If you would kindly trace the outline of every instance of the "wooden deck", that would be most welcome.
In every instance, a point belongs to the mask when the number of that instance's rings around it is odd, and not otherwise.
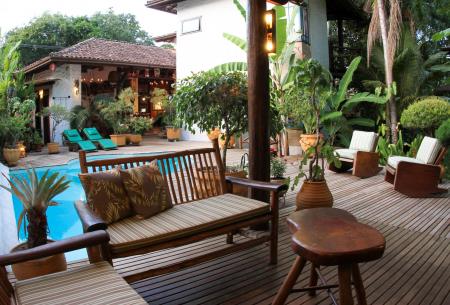
[[[450,202],[448,194],[439,198],[419,199],[408,198],[394,191],[391,185],[384,182],[382,175],[362,180],[347,174],[328,173],[327,179],[335,200],[334,206],[351,212],[363,222],[379,229],[386,237],[387,245],[384,257],[380,260],[361,265],[361,270],[365,285],[369,304],[450,304]],[[286,199],[286,205],[281,212],[279,262],[277,266],[268,266],[269,247],[264,245],[245,251],[240,252],[177,272],[140,281],[131,285],[151,304],[269,304],[287,273],[294,258],[290,248],[290,236],[285,225],[285,217],[294,210],[295,192],[289,192]],[[218,247],[227,247],[224,243],[225,237],[219,237],[214,239],[175,249],[157,252],[151,255],[121,259],[116,262],[116,268],[122,275],[151,264],[155,266],[205,252]],[[320,292],[317,296],[312,298],[304,294],[291,294],[288,300],[289,304],[331,304],[325,292]],[[328,267],[322,271],[328,282],[336,282],[336,268]],[[307,284],[308,267],[297,282],[299,286]],[[296,168],[290,167],[290,173],[294,172]]]

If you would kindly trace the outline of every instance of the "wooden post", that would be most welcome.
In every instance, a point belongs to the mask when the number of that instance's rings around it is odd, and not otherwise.
[[[268,56],[264,49],[265,41],[265,33],[264,14],[266,10],[266,0],[248,0],[248,67],[248,106],[249,128],[249,178],[261,181],[269,181],[270,175],[269,114],[269,71]],[[265,192],[252,190],[251,197],[265,202],[269,202],[269,195]]]
[[[140,78],[136,77],[130,80],[131,87],[134,93],[134,100],[133,111],[134,113],[138,113],[139,111],[139,96],[138,92],[139,88],[139,79]]]

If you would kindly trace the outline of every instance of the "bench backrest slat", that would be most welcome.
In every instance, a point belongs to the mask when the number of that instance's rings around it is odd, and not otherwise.
[[[84,151],[79,151],[80,168],[82,173],[95,172],[110,170],[116,167],[120,167],[126,169],[137,167],[151,162],[157,160],[161,172],[168,186],[171,198],[174,204],[180,204],[219,195],[225,193],[224,168],[221,161],[218,143],[216,139],[213,142],[213,148],[204,148],[170,153],[166,153],[144,156],[134,156],[126,158],[95,160],[88,161]]]

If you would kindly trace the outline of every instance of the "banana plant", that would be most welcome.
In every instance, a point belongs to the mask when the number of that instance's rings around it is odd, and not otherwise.
[[[354,107],[363,102],[366,102],[381,105],[385,105],[389,99],[390,93],[389,89],[386,95],[381,95],[381,90],[376,90],[375,94],[364,92],[348,95],[348,88],[353,79],[353,75],[361,61],[361,57],[356,57],[350,64],[347,70],[339,83],[338,89],[330,95],[324,108],[321,115],[321,122],[331,139],[333,145],[336,137],[340,138],[342,144],[347,145],[349,142],[349,136],[353,126],[371,127],[375,127],[375,121],[367,118],[359,118],[347,119],[344,115],[349,113]]]

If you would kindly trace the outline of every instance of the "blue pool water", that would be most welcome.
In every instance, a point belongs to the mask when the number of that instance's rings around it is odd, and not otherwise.
[[[48,168],[50,173],[58,172],[66,176],[71,182],[70,187],[64,192],[53,199],[58,205],[47,208],[47,214],[49,229],[49,239],[59,240],[78,235],[83,233],[82,227],[74,206],[74,202],[78,200],[85,200],[85,195],[78,176],[81,171],[79,165],[79,160],[75,159],[64,165],[36,168],[39,177],[43,175]],[[70,252],[65,254],[68,261],[78,260],[88,257],[85,249]],[[88,157],[88,160],[120,158],[133,156],[131,155],[101,155]],[[14,210],[17,219],[22,210],[22,205],[16,196],[13,196]],[[14,170],[10,172],[11,177],[23,176],[27,175],[25,170]],[[19,239],[25,240],[26,238],[22,227],[19,233]],[[144,154],[148,156],[153,154]]]

